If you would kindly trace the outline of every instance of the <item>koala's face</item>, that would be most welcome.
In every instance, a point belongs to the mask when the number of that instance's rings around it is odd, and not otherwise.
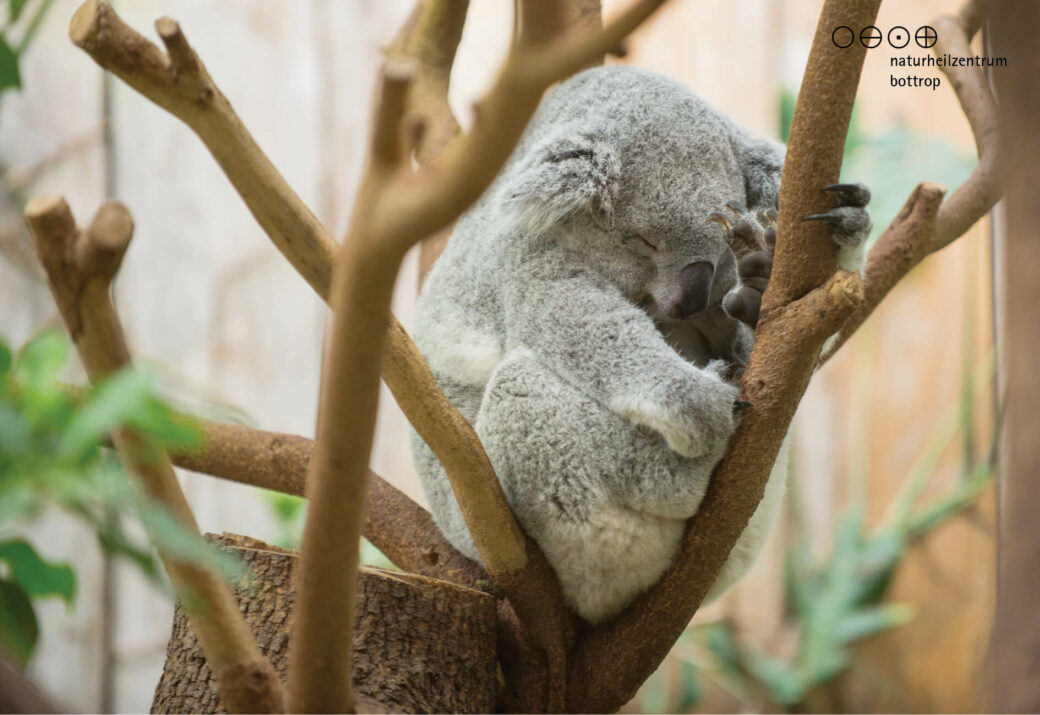
[[[719,226],[704,221],[728,201],[745,199],[745,174],[733,147],[734,127],[728,120],[676,82],[642,72],[599,69],[580,74],[548,95],[517,150],[502,183],[502,204],[525,233],[553,232],[559,243],[586,256],[632,300],[657,319],[687,319],[717,305],[736,281],[736,266]]]

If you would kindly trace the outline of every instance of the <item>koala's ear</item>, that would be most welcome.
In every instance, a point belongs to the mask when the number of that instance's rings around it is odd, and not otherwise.
[[[756,139],[744,134],[735,138],[734,145],[744,176],[747,205],[753,209],[775,206],[777,201],[781,175],[785,154],[785,147],[778,142],[766,139]]]
[[[543,141],[532,148],[525,159],[516,166],[509,181],[505,184],[502,196],[503,206],[516,221],[532,232],[541,233],[569,215],[584,211],[597,221],[609,224],[619,188],[621,169],[620,159],[614,148],[607,143],[586,135],[573,134]]]

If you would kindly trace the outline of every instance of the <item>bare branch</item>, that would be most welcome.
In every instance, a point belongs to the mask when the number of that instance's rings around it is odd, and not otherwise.
[[[390,56],[404,56],[412,59],[418,64],[418,72],[412,84],[408,102],[409,121],[422,129],[416,152],[416,160],[424,166],[457,136],[461,130],[448,101],[451,71],[469,6],[468,0],[424,0],[417,4],[412,15],[402,28],[389,52]],[[419,259],[419,282],[420,286],[445,246],[452,227],[449,225],[422,241]]]
[[[850,338],[897,283],[930,253],[940,250],[967,232],[999,199],[1003,191],[997,109],[983,68],[945,66],[941,68],[951,82],[973,133],[980,162],[966,181],[944,201],[945,188],[928,181],[916,187],[904,207],[882,234],[868,255],[864,271],[865,300],[849,319],[820,361],[825,362]],[[970,56],[970,37],[983,23],[987,3],[982,0],[969,0],[956,17],[945,16],[933,21],[938,37],[934,50],[937,56]]]
[[[35,236],[39,258],[45,268],[56,302],[91,380],[98,381],[130,363],[130,355],[110,295],[110,286],[131,238],[134,225],[127,209],[114,201],[103,205],[87,231],[79,232],[66,202],[60,197],[41,197],[31,200],[25,210],[26,219]],[[261,653],[226,584],[213,570],[173,559],[160,549],[165,567],[188,614],[210,666],[218,679],[221,698],[227,710],[234,712],[283,712],[285,696],[277,674]],[[194,517],[175,476],[166,453],[147,436],[130,429],[119,429],[112,438],[126,470],[140,481],[152,497],[169,508],[184,527],[198,533]]]
[[[171,459],[175,465],[194,471],[237,482],[299,496],[304,496],[307,465],[314,447],[314,441],[301,436],[263,431],[243,426],[189,418],[203,430],[203,448],[198,452],[180,451],[171,453]],[[463,556],[443,537],[428,512],[379,476],[370,472],[366,500],[369,506],[365,513],[364,536],[402,570],[473,587],[488,577],[480,566]]]
[[[614,45],[661,3],[642,0],[600,33],[558,36],[545,43],[522,38],[483,103],[471,133],[454,141],[429,165],[411,174],[404,165],[392,173],[376,159],[382,143],[378,129],[368,169],[363,177],[349,231],[338,259],[330,303],[334,312],[329,355],[325,365],[316,449],[307,474],[310,509],[303,539],[297,615],[289,671],[292,709],[340,710],[352,707],[350,684],[336,674],[349,673],[350,652],[341,645],[349,641],[361,503],[374,430],[378,396],[378,359],[383,353],[393,284],[405,252],[414,244],[455,220],[487,187],[507,159],[547,85],[572,73],[591,57]],[[562,670],[564,631],[527,618],[563,613],[554,577],[543,559],[531,561],[529,545],[509,509],[498,481],[488,463],[477,471],[449,474],[452,486],[489,575],[504,590],[532,637],[544,636],[550,665]],[[476,506],[497,503],[506,522],[481,521]],[[562,704],[563,672],[551,678],[549,708]],[[395,98],[382,94],[376,116],[395,113],[385,106]],[[443,445],[431,445],[440,460],[452,456]],[[469,451],[487,459],[478,443]],[[545,606],[546,596],[556,602]]]
[[[836,252],[829,236],[800,218],[823,207],[820,188],[838,178],[852,105],[865,54],[861,45],[839,50],[831,41],[831,30],[839,23],[861,28],[873,24],[881,0],[825,0],[795,110],[781,190],[781,212],[775,261],[751,357],[742,379],[742,397],[751,403],[712,478],[699,509],[689,523],[675,562],[659,583],[627,607],[615,620],[587,631],[571,656],[567,692],[569,708],[609,713],[624,704],[659,664],[697,610],[762,497],[768,476],[795,410],[808,383],[825,337],[845,320],[864,297],[858,274],[836,271]]]

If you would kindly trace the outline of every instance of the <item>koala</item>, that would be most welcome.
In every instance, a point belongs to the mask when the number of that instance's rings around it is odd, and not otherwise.
[[[779,143],[753,137],[674,80],[647,71],[617,66],[586,70],[548,92],[506,165],[484,195],[460,220],[420,293],[413,328],[414,339],[450,400],[476,428],[519,523],[539,545],[556,572],[569,605],[588,622],[605,621],[658,580],[674,559],[687,519],[695,513],[739,419],[738,376],[750,353],[761,299],[771,269],[777,199],[785,149]],[[480,561],[444,471],[427,445],[413,432],[413,455],[434,519],[447,538],[467,557]],[[779,510],[786,477],[786,443],[768,481],[763,500],[739,540],[711,593],[716,597],[748,570]],[[826,188],[838,197],[834,211],[806,218],[828,223],[846,263],[854,261],[870,229],[865,186],[843,184]]]

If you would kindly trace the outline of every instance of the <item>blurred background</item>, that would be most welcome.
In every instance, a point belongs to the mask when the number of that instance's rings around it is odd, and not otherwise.
[[[964,711],[979,707],[977,688],[994,602],[994,510],[991,484],[995,427],[990,230],[987,220],[910,274],[845,348],[818,373],[796,417],[790,492],[784,516],[750,576],[720,602],[702,610],[664,664],[626,709],[632,712]],[[153,364],[162,389],[181,406],[207,416],[313,436],[327,309],[264,236],[201,143],[185,126],[101,70],[66,38],[73,0],[10,0],[0,11],[4,39],[0,62],[0,335],[14,348],[60,322],[20,217],[25,200],[37,194],[63,194],[83,224],[107,197],[123,200],[136,218],[136,237],[116,284],[114,296],[136,356]],[[344,234],[365,145],[373,84],[381,53],[411,9],[411,0],[345,3],[332,0],[228,0],[172,3],[127,0],[113,3],[124,20],[149,36],[155,19],[167,13],[177,19],[213,76],[277,168],[336,236]],[[100,547],[91,527],[62,510],[49,509],[14,528],[48,561],[73,567],[75,595],[35,602],[41,633],[29,660],[33,678],[68,707],[87,711],[146,712],[162,667],[174,607],[168,591],[129,562]],[[756,133],[784,139],[820,4],[793,0],[672,0],[629,43],[624,62],[672,75]],[[925,179],[956,187],[975,166],[972,137],[946,78],[938,89],[891,87],[890,75],[939,77],[937,70],[889,68],[890,56],[908,53],[883,45],[868,52],[847,148],[844,177],[870,185],[876,233],[895,215],[916,183]],[[181,471],[182,481],[203,532],[231,531],[287,546],[298,538],[303,505],[297,500]],[[509,46],[512,2],[473,1],[452,79],[451,101],[463,125]],[[384,389],[372,469],[419,501],[424,500],[409,459],[406,421]],[[958,8],[957,0],[883,3],[877,26],[916,28]],[[399,279],[394,311],[407,327],[416,293],[418,259],[411,257]],[[605,14],[624,3],[604,0]]]

